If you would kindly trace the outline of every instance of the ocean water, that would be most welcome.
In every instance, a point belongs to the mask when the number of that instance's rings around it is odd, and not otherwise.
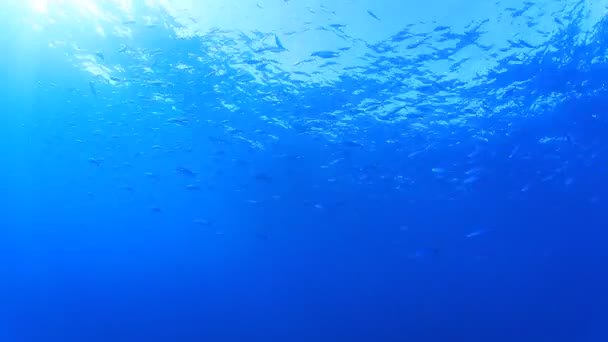
[[[608,21],[606,0],[527,1],[437,0],[140,0],[8,1],[0,7],[0,306],[0,342],[277,341],[333,341],[608,342]]]

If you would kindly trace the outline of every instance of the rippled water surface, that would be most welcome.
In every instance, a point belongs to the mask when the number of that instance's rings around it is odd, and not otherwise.
[[[105,0],[26,0],[1,6],[0,199],[0,339],[10,341],[505,341],[608,342],[608,273],[604,270],[608,260],[608,87],[608,1],[354,0]]]

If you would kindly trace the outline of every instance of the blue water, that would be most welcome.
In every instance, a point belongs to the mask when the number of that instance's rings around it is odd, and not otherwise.
[[[0,106],[0,341],[126,341],[451,341],[486,342],[567,341],[608,342],[608,86],[608,1],[357,0],[23,1],[3,5],[0,15]]]

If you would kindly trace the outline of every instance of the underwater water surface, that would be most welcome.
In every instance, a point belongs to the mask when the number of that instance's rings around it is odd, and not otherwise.
[[[0,340],[8,342],[77,341],[339,341],[608,342],[608,67],[608,1],[354,0],[23,0],[0,5],[0,106]]]

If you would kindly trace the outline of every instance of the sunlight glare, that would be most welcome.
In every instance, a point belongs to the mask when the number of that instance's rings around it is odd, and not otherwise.
[[[31,6],[34,11],[38,13],[45,14],[49,11],[48,10],[47,0],[32,0],[31,2]]]
[[[40,14],[48,14],[50,9],[75,9],[86,15],[94,17],[98,17],[103,15],[103,13],[94,0],[30,0],[30,6],[33,11]],[[117,2],[123,8],[127,8],[132,4],[128,1],[121,0]]]

